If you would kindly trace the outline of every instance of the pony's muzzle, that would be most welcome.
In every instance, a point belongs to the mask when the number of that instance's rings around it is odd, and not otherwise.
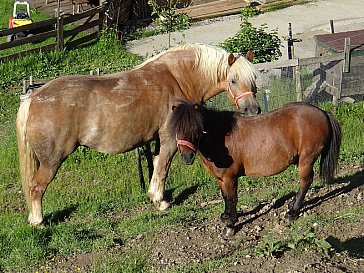
[[[184,164],[188,165],[192,165],[195,159],[196,155],[196,153],[192,151],[190,152],[185,153],[181,154],[183,153],[180,154],[181,158],[181,160],[182,160]]]

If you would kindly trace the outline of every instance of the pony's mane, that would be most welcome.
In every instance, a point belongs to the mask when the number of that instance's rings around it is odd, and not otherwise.
[[[138,68],[142,67],[148,64],[161,58],[165,55],[172,52],[182,50],[193,51],[196,55],[194,66],[193,68],[202,71],[200,72],[208,77],[205,78],[210,78],[213,84],[217,84],[220,79],[226,78],[229,68],[228,61],[229,53],[221,48],[209,45],[201,44],[195,43],[197,44],[187,44],[179,46],[166,50],[147,60],[137,67]],[[255,81],[257,76],[257,72],[251,63],[245,58],[239,55],[237,59],[235,64],[239,65],[240,69],[244,70],[244,73],[240,73],[249,84],[255,85]]]
[[[204,121],[202,113],[200,107],[202,106],[198,106],[194,103],[185,101],[181,101],[173,107],[173,111],[169,118],[168,123],[168,129],[171,135],[177,136],[177,132],[180,135],[187,135],[193,138],[198,138],[202,133],[204,129]]]
[[[216,135],[223,134],[233,131],[236,125],[237,118],[240,114],[233,111],[221,111],[203,106],[196,106],[196,104],[188,101],[178,101],[178,105],[174,106],[173,111],[169,118],[168,125],[168,130],[171,135],[180,135],[187,136],[198,140],[205,131],[211,136]]]

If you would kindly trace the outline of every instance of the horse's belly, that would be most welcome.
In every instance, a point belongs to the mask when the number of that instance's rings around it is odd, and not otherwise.
[[[154,139],[153,138],[152,135],[146,134],[142,135],[138,134],[137,135],[127,131],[125,131],[120,135],[116,135],[108,133],[103,134],[99,137],[86,136],[80,141],[80,145],[86,146],[99,152],[106,153],[121,153],[129,151],[146,143]]]

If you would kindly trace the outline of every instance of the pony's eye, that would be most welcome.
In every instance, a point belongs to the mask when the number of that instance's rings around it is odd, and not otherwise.
[[[232,84],[235,84],[236,82],[235,78],[234,80],[233,78],[231,81]]]

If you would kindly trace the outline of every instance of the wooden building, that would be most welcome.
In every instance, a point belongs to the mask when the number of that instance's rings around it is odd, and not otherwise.
[[[339,97],[354,96],[364,96],[364,29],[359,30],[336,33],[319,35],[313,36],[316,43],[315,55],[318,57],[321,56],[326,56],[344,52],[345,42],[345,38],[350,38],[350,54],[348,71],[341,74],[340,84],[339,88],[340,92]],[[334,70],[326,72],[326,78],[340,78]],[[340,71],[344,69],[335,70]],[[336,75],[329,75],[334,74]]]

